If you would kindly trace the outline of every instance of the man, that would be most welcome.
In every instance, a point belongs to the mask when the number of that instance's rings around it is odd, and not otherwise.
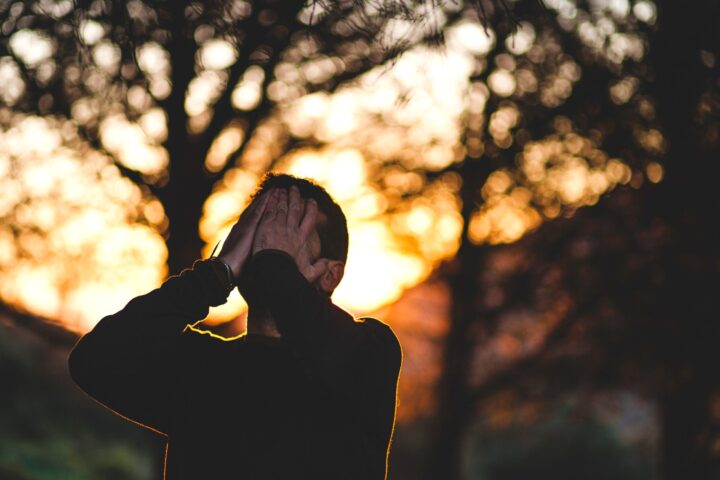
[[[385,479],[387,469],[387,456],[394,423],[397,379],[401,361],[401,349],[389,326],[370,318],[354,320],[351,315],[333,304],[329,297],[343,276],[348,240],[345,216],[323,188],[309,181],[287,175],[268,174],[228,236],[218,257],[196,261],[192,268],[168,279],[160,288],[132,300],[120,311],[104,318],[75,345],[68,362],[72,377],[86,393],[122,416],[168,437],[164,476],[168,479]],[[229,341],[198,331],[188,326],[205,318],[210,306],[223,304],[236,283],[249,305],[247,334]]]

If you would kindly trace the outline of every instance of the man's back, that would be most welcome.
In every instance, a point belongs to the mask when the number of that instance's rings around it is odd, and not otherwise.
[[[308,377],[298,360],[281,339],[249,334],[232,341],[224,341],[190,331],[185,335],[187,358],[198,358],[203,360],[187,366],[185,377],[178,384],[178,404],[173,406],[175,418],[167,437],[170,444],[166,468],[169,479],[228,477],[226,472],[237,472],[237,478],[278,479],[305,479],[384,478],[385,452],[389,438],[377,443],[375,453],[367,429],[364,407],[359,400],[349,405],[345,399],[338,398]],[[361,370],[358,365],[355,380],[361,382]],[[389,434],[393,418],[385,418]],[[237,365],[252,365],[246,369],[238,369]],[[381,384],[366,388],[384,388]],[[395,392],[386,392],[391,397]]]

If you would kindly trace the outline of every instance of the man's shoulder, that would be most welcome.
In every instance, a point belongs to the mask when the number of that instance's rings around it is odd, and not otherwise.
[[[379,331],[388,331],[394,335],[391,327],[386,323],[377,318],[369,316],[363,316],[354,318],[355,323],[364,325],[364,329],[365,328],[371,329]]]
[[[381,334],[396,336],[389,325],[374,317],[368,316],[355,317],[348,311],[331,301],[329,303],[331,309],[332,315],[340,321],[343,321],[349,323],[353,323],[364,331],[368,331],[377,332]]]
[[[378,347],[387,349],[392,352],[401,355],[401,347],[397,337],[390,325],[374,317],[366,316],[355,318],[354,323],[364,331],[365,337],[369,339],[371,343],[377,345]]]
[[[402,352],[399,340],[390,325],[372,316],[361,316],[356,318],[350,313],[332,302],[330,302],[332,313],[338,321],[352,326],[351,330],[355,339],[362,339],[361,341],[372,350],[380,349],[390,353],[396,357],[402,357]]]

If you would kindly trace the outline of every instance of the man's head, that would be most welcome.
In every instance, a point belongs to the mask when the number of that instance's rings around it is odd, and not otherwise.
[[[253,201],[263,193],[274,188],[289,190],[291,186],[296,186],[303,200],[314,199],[317,203],[318,211],[317,236],[311,240],[310,247],[316,257],[330,259],[328,270],[314,283],[318,288],[329,296],[342,279],[347,258],[348,246],[348,232],[346,218],[340,207],[332,198],[324,188],[310,180],[289,175],[269,172],[265,175],[252,196]]]

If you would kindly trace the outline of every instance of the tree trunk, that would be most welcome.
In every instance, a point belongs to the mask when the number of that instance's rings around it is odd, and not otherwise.
[[[471,416],[471,408],[467,383],[472,351],[472,343],[468,337],[468,331],[475,314],[474,304],[477,287],[475,279],[477,273],[475,259],[476,253],[472,246],[465,245],[455,259],[457,271],[453,273],[449,281],[452,300],[450,328],[446,339],[443,360],[442,376],[439,383],[438,400],[438,411],[430,448],[430,463],[427,473],[428,480],[456,480],[461,478],[461,453],[465,429]]]
[[[478,322],[478,278],[483,248],[472,245],[468,240],[467,231],[470,216],[474,209],[479,189],[484,183],[490,171],[489,158],[478,160],[466,160],[460,171],[463,181],[460,194],[462,201],[462,215],[465,220],[460,248],[453,261],[452,269],[448,281],[452,295],[449,331],[444,343],[443,361],[438,388],[438,410],[429,449],[430,456],[426,476],[427,480],[458,480],[461,476],[463,438],[473,417],[473,412],[468,383],[475,339],[470,336],[470,328]]]
[[[710,392],[704,388],[692,384],[680,386],[670,393],[666,395],[661,404],[661,420],[662,436],[661,440],[662,478],[666,480],[692,479],[697,480],[714,480],[718,479],[717,462],[710,454],[711,444],[713,438],[711,433],[711,420],[708,414],[708,400]]]
[[[168,135],[164,145],[169,155],[170,161],[168,182],[160,191],[158,196],[163,204],[169,223],[167,243],[168,253],[167,265],[169,274],[176,274],[185,268],[191,267],[193,262],[200,258],[203,244],[198,229],[204,203],[211,191],[212,180],[204,169],[204,160],[207,153],[200,136],[194,137],[187,129],[188,116],[185,110],[185,99],[188,86],[195,75],[195,55],[197,47],[190,34],[185,31],[185,22],[178,20],[172,33],[172,43],[168,49],[172,67],[172,90],[170,95],[160,103],[167,113]],[[179,19],[184,19],[183,9],[178,4],[172,13]]]
[[[211,180],[203,170],[203,162],[198,158],[204,158],[204,153],[192,148],[186,150],[175,147],[169,152],[173,159],[171,174],[171,179],[167,186],[167,195],[164,203],[169,222],[169,235],[167,240],[168,256],[168,274],[178,274],[182,269],[191,267],[193,262],[201,257],[201,251],[203,244],[198,228],[202,214],[204,202],[211,192]]]
[[[664,1],[659,6],[658,31],[651,45],[651,64],[655,66],[656,81],[652,88],[659,105],[657,114],[670,149],[665,162],[666,177],[659,185],[648,188],[647,217],[657,219],[667,227],[668,245],[661,261],[666,280],[658,295],[658,313],[667,329],[661,347],[668,382],[660,395],[662,437],[661,452],[662,479],[667,480],[695,479],[706,480],[719,478],[718,461],[711,452],[712,432],[710,409],[711,395],[720,390],[720,379],[716,370],[720,357],[716,342],[720,335],[717,318],[720,307],[720,254],[720,224],[716,210],[717,200],[715,191],[720,173],[718,145],[704,147],[696,112],[702,92],[711,76],[701,63],[700,52],[713,19],[712,11],[718,4],[712,0],[702,0],[690,8],[680,2]]]

